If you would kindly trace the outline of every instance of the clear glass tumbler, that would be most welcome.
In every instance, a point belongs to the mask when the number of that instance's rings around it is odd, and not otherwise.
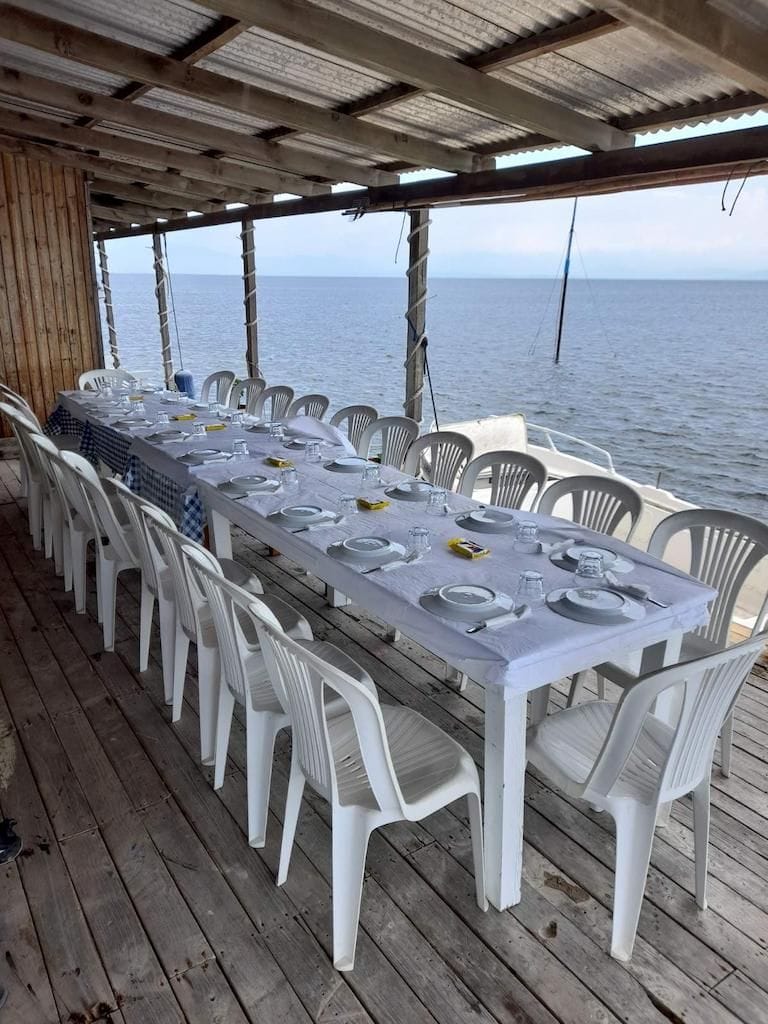
[[[426,514],[434,516],[445,516],[447,513],[447,503],[448,495],[446,491],[441,489],[435,489],[430,491],[427,497],[426,508]]]
[[[409,529],[408,538],[407,556],[414,555],[420,556],[429,552],[431,548],[430,541],[430,532],[428,528],[420,526],[414,526]]]
[[[527,604],[531,606],[544,602],[544,586],[543,577],[541,573],[531,570],[526,570],[520,573],[517,589],[515,595],[515,602],[516,606]]]

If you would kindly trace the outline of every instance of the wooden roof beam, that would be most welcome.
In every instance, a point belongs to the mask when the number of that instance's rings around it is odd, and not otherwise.
[[[260,117],[370,152],[387,154],[415,165],[451,171],[467,171],[488,165],[488,159],[463,149],[446,146],[405,132],[393,131],[261,88],[142,49],[6,3],[0,3],[0,37],[119,75],[130,77],[154,86],[198,98],[214,104]]]
[[[107,209],[114,210],[131,216],[134,222],[142,222],[159,218],[170,219],[187,216],[187,210],[174,207],[169,204],[159,207],[142,203],[127,202],[116,200],[109,194],[103,194],[91,187],[91,203],[102,210]]]
[[[670,46],[675,52],[709,68],[751,90],[768,95],[768,32],[761,32],[712,6],[698,0],[608,0],[603,5],[608,11],[627,24],[640,29]]]
[[[0,129],[70,145],[119,155],[140,164],[147,163],[163,168],[172,168],[204,181],[223,184],[246,191],[261,188],[274,192],[286,192],[305,196],[325,194],[331,191],[328,186],[261,168],[227,163],[191,153],[103,131],[62,124],[48,118],[20,113],[0,107]]]
[[[295,175],[311,174],[337,181],[345,181],[367,186],[397,183],[397,175],[384,171],[279,145],[203,121],[171,114],[62,84],[53,80],[32,75],[7,67],[0,67],[0,93],[18,98],[51,106],[71,114],[93,113],[97,121],[107,121],[193,144],[202,149],[217,149],[226,157],[242,157],[257,164]],[[308,192],[296,194],[316,194],[316,189],[311,185]]]
[[[148,204],[159,207],[170,204],[176,207],[180,207],[185,211],[192,208],[201,213],[216,212],[221,209],[221,204],[195,198],[193,203],[191,196],[178,193],[166,192],[148,189],[143,186],[104,177],[95,177],[90,181],[91,191],[113,196],[120,199],[141,204]]]
[[[243,202],[246,198],[242,191],[237,191],[218,185],[191,179],[179,174],[97,156],[52,145],[47,145],[0,132],[0,151],[12,152],[33,159],[49,161],[80,169],[94,174],[129,182],[144,182],[174,194],[181,193],[188,197],[188,209],[199,210],[198,203],[202,194],[206,199],[217,198],[223,202]],[[252,190],[248,195],[248,203],[271,201],[271,195]]]
[[[466,65],[302,0],[260,0],[256,5],[249,0],[199,0],[204,6],[308,47],[399,80],[497,120],[553,135],[561,141],[589,150],[609,150],[633,146],[634,140],[614,127],[478,71]]]

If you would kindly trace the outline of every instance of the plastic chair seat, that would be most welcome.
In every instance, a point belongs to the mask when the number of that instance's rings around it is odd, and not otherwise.
[[[403,795],[415,818],[421,817],[430,810],[419,810],[417,806],[421,800],[429,797],[429,809],[434,803],[434,796],[436,788],[443,790],[455,781],[464,783],[457,785],[457,796],[466,793],[465,760],[468,756],[463,748],[420,714],[410,709],[381,704],[381,709],[394,770]],[[351,713],[346,713],[328,721],[328,732],[333,751],[340,804],[379,810],[364,766]],[[443,805],[451,800],[441,795]]]
[[[593,701],[565,709],[550,716],[529,731],[528,756],[559,788],[572,795],[579,795],[601,752],[617,706],[607,701]],[[663,767],[673,740],[674,729],[652,715],[648,715],[621,774],[612,791],[612,796],[631,799],[643,803],[652,803],[655,799]]]
[[[303,615],[280,598],[273,595],[259,593],[259,599],[271,610],[286,633],[296,640],[311,639],[311,628]],[[218,640],[210,608],[206,605],[198,611],[199,639],[205,647],[218,647]],[[258,639],[252,619],[245,611],[238,609],[237,616],[249,645],[258,646]],[[253,652],[258,654],[261,664],[264,665],[259,652]]]
[[[219,560],[224,575],[226,579],[247,591],[261,596],[263,587],[257,577],[245,566],[232,559],[223,558]]]

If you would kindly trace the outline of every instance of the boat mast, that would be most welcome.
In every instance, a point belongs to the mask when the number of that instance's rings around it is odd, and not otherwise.
[[[566,296],[570,266],[571,253],[574,233],[575,221],[578,201],[578,197],[574,198],[571,220],[564,264],[564,271],[561,289],[558,318],[558,324],[554,358],[555,365],[559,365],[560,359],[561,345],[563,328]]]

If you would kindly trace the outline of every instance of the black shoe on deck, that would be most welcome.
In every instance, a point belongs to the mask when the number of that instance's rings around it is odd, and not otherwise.
[[[3,818],[0,822],[0,864],[15,860],[21,850],[22,844],[21,838],[14,832],[15,819]]]

